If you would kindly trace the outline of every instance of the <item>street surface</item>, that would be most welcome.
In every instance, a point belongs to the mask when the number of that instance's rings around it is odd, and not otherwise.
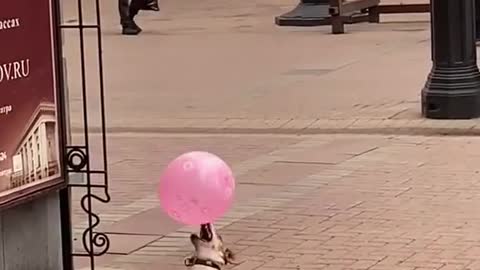
[[[283,0],[231,1],[207,0],[161,1],[161,13],[142,13],[138,20],[144,31],[140,36],[126,37],[119,35],[116,1],[102,1],[102,13],[108,125],[109,190],[112,200],[109,204],[95,204],[95,211],[102,217],[99,229],[109,235],[112,244],[108,254],[99,258],[96,269],[140,270],[155,269],[185,269],[182,258],[192,252],[187,235],[197,228],[186,228],[172,222],[161,213],[156,196],[158,177],[169,160],[186,151],[203,150],[214,152],[231,164],[237,179],[237,195],[234,207],[217,225],[230,248],[237,252],[239,265],[232,268],[239,270],[308,269],[337,270],[420,270],[479,269],[480,216],[476,210],[480,204],[479,189],[480,139],[469,135],[480,134],[479,120],[457,121],[427,121],[420,117],[419,95],[431,66],[428,14],[385,16],[380,24],[347,25],[347,35],[331,35],[329,27],[299,28],[281,28],[274,25],[274,17],[292,9],[297,1]],[[65,37],[73,135],[74,142],[82,143],[82,120],[77,34],[72,29]],[[93,165],[100,163],[100,147],[95,34],[87,31],[87,68],[88,96]],[[73,222],[75,226],[75,248],[81,252],[81,234],[87,225],[78,201],[84,192],[78,189],[73,192]],[[64,21],[76,24],[76,1],[66,0],[64,4]],[[93,0],[85,0],[86,21],[92,21]],[[88,269],[86,260],[76,260],[79,269]]]
[[[298,126],[314,128],[313,121],[334,119],[355,120],[410,120],[419,118],[418,96],[431,66],[430,54],[428,14],[386,16],[381,24],[360,24],[347,26],[348,34],[331,36],[329,27],[297,28],[285,28],[274,25],[274,16],[290,10],[297,1],[293,0],[224,1],[164,0],[161,13],[143,12],[137,22],[145,29],[141,36],[127,37],[119,35],[118,15],[114,0],[102,1],[102,15],[104,35],[104,46],[109,132],[162,132],[166,130],[177,132],[187,127],[195,127],[210,130],[216,128],[228,129],[265,126],[282,127]],[[70,63],[68,72],[74,128],[80,126],[82,119],[74,116],[80,115],[81,106],[80,89],[79,42],[76,30],[67,31],[65,52]],[[95,34],[87,31],[87,80],[92,86],[92,100],[97,78]],[[64,16],[66,21],[75,22],[75,7],[72,3]],[[98,102],[91,101],[91,110],[98,109]],[[98,119],[92,121],[91,126],[98,127]],[[91,5],[85,5],[84,12],[92,9]],[[88,4],[94,0],[84,0]]]

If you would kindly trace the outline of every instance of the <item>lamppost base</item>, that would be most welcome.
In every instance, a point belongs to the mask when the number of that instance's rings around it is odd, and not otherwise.
[[[434,67],[428,78],[426,85],[422,90],[422,113],[424,117],[434,119],[470,119],[480,117],[480,73],[476,65],[469,66],[444,68]]]

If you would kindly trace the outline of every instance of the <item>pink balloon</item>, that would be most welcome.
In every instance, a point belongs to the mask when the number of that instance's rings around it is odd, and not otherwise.
[[[232,204],[234,196],[235,186],[235,180],[232,172],[228,165],[220,158],[210,153],[197,151],[183,154],[172,161],[167,167],[163,173],[160,182],[158,192],[162,208],[170,217],[178,222],[189,225],[197,225],[211,223],[226,213]]]

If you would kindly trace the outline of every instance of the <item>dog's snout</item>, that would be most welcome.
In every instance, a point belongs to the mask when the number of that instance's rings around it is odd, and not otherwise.
[[[207,241],[211,241],[213,237],[213,233],[211,229],[210,224],[202,224],[200,230],[200,238],[203,240]]]

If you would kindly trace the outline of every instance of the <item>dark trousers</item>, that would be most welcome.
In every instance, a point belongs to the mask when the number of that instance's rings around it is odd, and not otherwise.
[[[145,5],[146,0],[130,0],[119,0],[119,10],[121,22],[122,26],[125,26],[129,24],[138,13]]]

